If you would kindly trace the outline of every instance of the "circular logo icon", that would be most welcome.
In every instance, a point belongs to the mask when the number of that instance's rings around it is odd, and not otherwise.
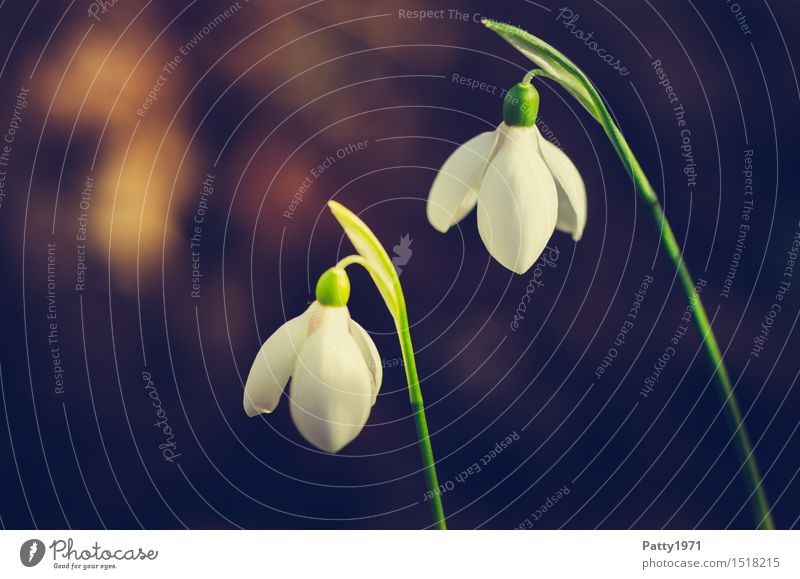
[[[37,539],[30,539],[23,543],[20,549],[20,559],[23,565],[27,567],[33,567],[41,562],[45,554],[45,546],[43,542]]]

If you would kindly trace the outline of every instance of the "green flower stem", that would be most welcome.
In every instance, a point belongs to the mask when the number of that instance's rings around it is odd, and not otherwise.
[[[436,530],[446,530],[446,522],[442,503],[434,457],[427,424],[424,403],[419,381],[411,338],[405,301],[398,277],[393,275],[393,315],[403,357],[411,407],[415,423],[419,449],[423,464],[423,471],[427,487],[431,512]],[[352,264],[361,265],[371,274],[374,280],[382,279],[373,263],[359,255],[351,255],[340,260],[336,267],[344,268]]]
[[[695,283],[683,258],[682,251],[662,208],[647,178],[629,151],[631,163],[628,165],[633,181],[649,209],[652,220],[660,235],[661,241],[677,272],[684,294],[692,306],[695,323],[702,337],[704,349],[714,370],[719,394],[722,399],[729,424],[734,431],[737,453],[745,465],[745,475],[751,498],[751,507],[759,529],[775,529],[774,521],[750,440],[732,384],[717,341]],[[620,147],[629,150],[620,133]],[[624,164],[626,158],[620,154]]]
[[[447,530],[433,453],[429,435],[422,394],[419,383],[404,298],[398,283],[397,287],[399,317],[396,321],[396,327],[403,357],[412,411],[414,417],[419,449],[424,467],[424,474],[428,491],[431,511],[436,528],[440,530]]]
[[[649,211],[666,252],[677,272],[684,294],[693,308],[694,321],[701,335],[703,346],[714,371],[719,394],[723,402],[729,424],[733,430],[736,443],[737,454],[745,466],[745,475],[750,497],[751,507],[759,529],[775,529],[774,522],[752,446],[732,384],[717,341],[695,283],[683,258],[683,253],[655,192],[644,172],[598,94],[592,88],[591,93],[599,112],[602,125]]]
[[[759,529],[775,529],[774,522],[752,446],[732,384],[716,338],[694,280],[683,258],[683,252],[674,234],[656,193],[625,139],[593,85],[586,80],[586,85],[597,114],[597,118],[617,153],[643,201],[649,210],[650,216],[659,234],[662,244],[678,275],[682,289],[688,301],[693,307],[693,317],[701,336],[704,349],[714,371],[719,394],[724,405],[727,419],[736,439],[735,447],[739,458],[745,466],[745,477],[750,496],[751,507]],[[535,76],[551,76],[544,71],[539,70]]]
[[[602,126],[649,211],[662,243],[676,271],[686,298],[693,307],[693,313],[696,325],[701,335],[703,346],[713,368],[719,393],[735,439],[737,452],[745,467],[744,471],[752,510],[756,518],[757,527],[761,529],[774,529],[774,523],[753,450],[734,391],[715,336],[694,281],[683,258],[683,254],[656,194],[649,181],[593,84],[575,64],[549,44],[519,28],[488,19],[482,19],[483,24],[495,32],[524,55],[542,68],[529,72],[524,78],[529,81],[535,76],[544,76],[557,82],[582,104],[586,109]]]

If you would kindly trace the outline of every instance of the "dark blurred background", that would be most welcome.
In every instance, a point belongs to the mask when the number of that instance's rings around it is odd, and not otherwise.
[[[488,258],[472,215],[442,236],[425,219],[425,199],[436,170],[459,144],[501,122],[501,91],[518,82],[531,63],[479,23],[481,15],[517,24],[557,46],[595,81],[658,192],[694,275],[706,281],[702,294],[733,378],[778,527],[798,525],[798,307],[800,280],[786,275],[799,225],[798,174],[797,1],[595,0],[487,2],[244,2],[117,3],[6,2],[0,5],[0,111],[2,280],[0,374],[2,378],[0,523],[6,528],[423,528],[430,522],[398,345],[389,316],[367,275],[353,272],[352,316],[373,333],[386,367],[381,395],[362,434],[338,456],[311,450],[293,426],[285,400],[273,415],[247,419],[242,409],[243,380],[262,341],[284,321],[307,308],[318,274],[352,249],[324,204],[333,197],[363,217],[391,253],[405,260],[402,273],[446,511],[452,528],[753,528],[740,462],[696,330],[691,326],[645,399],[640,393],[681,325],[686,304],[653,228],[601,128],[562,89],[541,81],[540,129],[574,159],[587,184],[590,209],[587,230],[579,244],[558,232],[550,242],[559,259],[545,270],[516,331],[510,326],[534,273],[516,277]],[[622,343],[615,340],[646,276],[653,277],[635,322]],[[745,197],[746,164],[752,164],[753,196]],[[675,93],[658,83],[657,59]],[[310,171],[330,157],[335,160],[316,177]],[[686,126],[677,126],[676,106],[684,107]],[[606,53],[619,60],[618,71],[600,58]],[[764,335],[763,351],[754,352],[754,339]]]

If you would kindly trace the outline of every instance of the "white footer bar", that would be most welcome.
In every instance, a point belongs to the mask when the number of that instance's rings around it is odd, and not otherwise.
[[[255,572],[265,577],[384,578],[401,577],[484,577],[491,578],[579,576],[592,577],[800,577],[800,534],[792,531],[478,531],[146,531],[0,531],[0,577],[185,577],[187,573],[197,573],[204,577]]]

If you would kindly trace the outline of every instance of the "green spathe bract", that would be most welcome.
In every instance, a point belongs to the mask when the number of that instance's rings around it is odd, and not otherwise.
[[[584,73],[564,55],[546,42],[517,27],[483,18],[482,23],[496,33],[541,68],[531,74],[549,78],[557,82],[576,98],[601,125],[616,151],[648,210],[661,239],[662,244],[673,265],[687,300],[692,304],[695,323],[700,332],[704,348],[714,371],[719,393],[735,440],[738,455],[743,464],[751,505],[758,528],[773,529],[774,523],[753,450],[733,388],[715,336],[693,279],[683,258],[683,253],[680,247],[653,188],[595,87]]]
[[[342,205],[334,201],[329,201],[328,206],[358,252],[369,265],[367,269],[383,298],[393,318],[398,319],[398,307],[395,284],[399,288],[399,281],[390,258],[383,247],[369,228],[356,216]]]
[[[590,84],[583,73],[566,57],[552,46],[523,30],[511,25],[484,18],[482,23],[498,34],[523,54],[542,68],[546,76],[558,82],[567,90],[598,120],[598,113],[594,101],[585,84]]]

